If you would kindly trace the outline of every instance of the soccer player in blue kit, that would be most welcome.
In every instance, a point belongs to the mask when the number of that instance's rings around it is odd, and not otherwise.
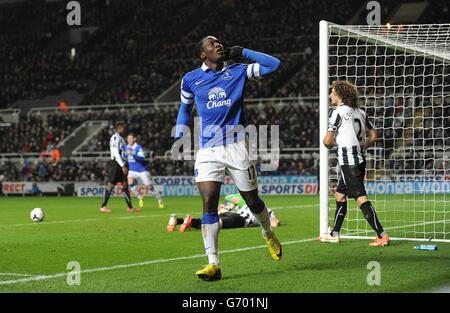
[[[147,163],[145,159],[145,154],[143,149],[141,145],[136,142],[136,137],[134,133],[130,133],[127,137],[127,144],[124,148],[125,154],[128,164],[129,168],[128,177],[128,183],[132,192],[138,197],[139,201],[139,206],[142,208],[144,205],[144,199],[143,195],[139,195],[138,188],[136,181],[141,184],[149,188],[151,195],[155,197],[157,200],[159,208],[164,208],[164,205],[161,194],[157,191],[151,182],[151,178],[149,170]]]
[[[248,147],[248,140],[244,128],[246,124],[243,105],[245,85],[250,80],[258,80],[277,70],[281,63],[277,58],[245,48],[237,46],[225,48],[215,36],[206,36],[199,41],[198,48],[198,53],[203,62],[202,66],[184,75],[181,85],[181,102],[177,119],[175,137],[180,138],[184,135],[184,131],[189,124],[192,109],[195,102],[201,126],[199,133],[200,141],[200,148],[197,153],[194,173],[196,182],[203,201],[202,233],[205,251],[210,263],[196,272],[198,278],[209,281],[219,280],[222,276],[219,263],[218,252],[219,218],[217,209],[220,196],[220,191],[226,172],[230,175],[243,198],[260,225],[262,229],[262,234],[273,260],[280,260],[282,255],[281,245],[271,228],[270,219],[265,203],[258,195],[257,181],[255,165],[249,156]],[[250,64],[237,64],[227,65],[225,60],[238,58],[242,57],[254,62]],[[175,144],[172,152],[175,160],[181,161],[181,157],[176,155]]]

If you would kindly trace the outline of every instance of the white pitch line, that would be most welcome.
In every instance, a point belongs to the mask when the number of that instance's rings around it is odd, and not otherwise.
[[[404,225],[400,226],[394,226],[383,228],[386,230],[395,230],[399,229],[412,227],[429,225],[433,224],[437,224],[450,222],[450,220],[440,220],[438,221],[434,221],[424,222],[413,224]],[[371,230],[362,230],[360,231],[356,230],[352,230],[354,231],[350,231],[350,233],[368,233],[373,231]]]
[[[445,239],[436,239],[416,238],[410,238],[394,237],[390,237],[390,240],[395,241],[406,241],[425,242],[429,242],[427,243],[433,242],[437,242],[448,243],[449,241]],[[348,235],[343,235],[339,237],[345,239],[362,239],[373,240],[375,236],[362,236],[358,235],[356,238],[356,236]]]
[[[165,259],[159,259],[127,264],[121,264],[113,266],[88,269],[77,272],[63,272],[54,274],[46,275],[38,275],[31,277],[13,280],[0,281],[0,285],[8,285],[27,282],[40,281],[63,277],[67,276],[68,274],[89,273],[129,268],[142,266],[154,264],[164,263],[182,260],[194,259],[199,258],[203,258],[206,256],[203,254],[195,254],[195,255],[180,257]],[[226,254],[244,251],[253,250],[259,249],[268,247],[265,245],[261,245],[257,246],[253,246],[221,251],[219,254]],[[313,241],[318,239],[316,238],[307,238],[309,239],[294,240],[281,243],[285,245],[308,242]]]
[[[14,273],[0,273],[0,276],[11,276],[26,277],[35,276],[35,274],[30,274]]]
[[[395,226],[385,228],[387,229],[392,229],[396,230],[397,229],[413,227],[420,226],[428,225],[433,224],[445,223],[450,222],[450,220],[441,220],[439,221],[434,221],[424,222],[413,224],[406,225],[400,226]]]
[[[319,205],[319,204],[314,205],[312,204],[310,205],[298,205],[286,206],[274,207],[270,207],[270,209],[275,210],[285,209],[292,208],[306,208],[317,207],[318,209]]]
[[[4,228],[7,227],[12,227],[33,226],[38,225],[61,224],[69,223],[90,222],[96,222],[100,221],[117,220],[134,219],[155,217],[168,216],[171,214],[157,214],[153,215],[143,215],[123,216],[119,217],[97,218],[83,219],[65,220],[53,221],[38,223],[32,223],[32,222],[24,224],[8,224],[0,225],[0,227]]]
[[[406,225],[400,226],[393,226],[384,228],[384,230],[397,230],[397,229],[413,227],[425,225],[444,223],[450,222],[450,220],[442,220],[438,221],[432,221]],[[362,231],[354,230],[345,235],[341,235],[341,238],[346,239],[373,239],[373,236],[365,236],[359,235],[359,233],[363,234],[367,234],[372,231],[368,230]],[[448,239],[439,239],[419,238],[410,238],[394,237],[390,237],[391,240],[408,241],[418,241],[448,242]]]
[[[427,293],[450,293],[450,285],[445,285],[447,286],[443,286],[426,291],[422,291],[424,292]]]

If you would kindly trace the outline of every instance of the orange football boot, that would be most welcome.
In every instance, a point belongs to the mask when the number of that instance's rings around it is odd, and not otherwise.
[[[179,230],[180,232],[184,232],[188,230],[192,225],[192,216],[190,215],[186,215],[184,219],[184,221]]]
[[[377,236],[372,243],[368,244],[372,247],[376,247],[387,246],[390,244],[390,239],[388,235],[386,234],[381,238],[380,238]]]

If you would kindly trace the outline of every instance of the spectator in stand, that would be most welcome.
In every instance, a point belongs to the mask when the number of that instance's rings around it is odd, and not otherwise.
[[[53,148],[51,155],[51,159],[53,164],[58,163],[59,163],[61,159],[61,155],[59,149],[55,147],[56,148]]]

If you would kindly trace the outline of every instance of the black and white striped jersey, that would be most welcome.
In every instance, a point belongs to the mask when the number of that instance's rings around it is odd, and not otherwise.
[[[247,205],[244,205],[243,207],[239,209],[236,213],[245,219],[245,223],[244,227],[250,227],[259,226],[259,224],[257,220]],[[276,218],[275,213],[269,208],[267,208],[269,214],[269,218]]]
[[[364,111],[360,109],[355,109],[349,106],[342,104],[332,109],[329,114],[329,120],[328,131],[336,132],[336,140],[338,159],[340,165],[357,165],[365,161],[365,158],[363,148],[366,137],[366,133],[372,129],[373,127]]]
[[[111,136],[109,144],[110,146],[111,159],[114,160],[122,167],[125,165],[124,159],[122,157],[122,152],[125,145],[125,141],[124,140],[118,133],[115,133]]]

